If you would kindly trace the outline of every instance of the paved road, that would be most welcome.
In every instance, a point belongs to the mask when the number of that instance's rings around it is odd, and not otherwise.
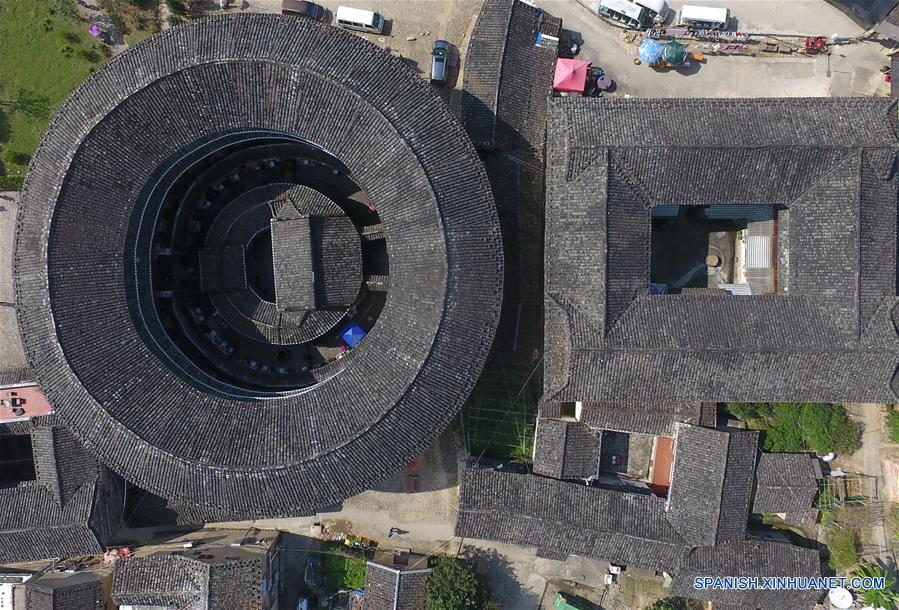
[[[775,97],[888,95],[888,87],[879,71],[881,65],[887,64],[886,47],[876,42],[866,42],[836,47],[831,56],[708,57],[704,63],[691,70],[658,72],[644,65],[634,65],[633,60],[636,55],[636,44],[628,44],[622,37],[622,30],[612,25],[573,0],[537,0],[537,4],[550,13],[562,18],[564,28],[579,33],[585,41],[579,57],[605,69],[618,85],[616,95],[629,95],[637,97]],[[841,20],[840,14],[832,15],[832,7],[823,1],[803,0],[798,5],[817,5],[838,24]],[[658,120],[676,120],[676,117],[647,117],[648,122]],[[780,4],[793,6],[793,2]]]

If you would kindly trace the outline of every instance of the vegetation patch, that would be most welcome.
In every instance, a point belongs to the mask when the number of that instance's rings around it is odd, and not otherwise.
[[[113,25],[125,38],[127,43],[132,45],[159,31],[158,24],[158,0],[99,0],[100,5],[109,16]]]
[[[442,556],[434,558],[432,565],[433,570],[425,579],[425,592],[426,610],[493,610],[499,608],[491,599],[486,587],[470,562],[452,557]]]
[[[885,418],[886,428],[889,440],[892,443],[899,443],[899,410],[897,410],[896,405],[886,405]]]
[[[2,189],[20,188],[30,158],[56,109],[81,82],[107,57],[108,49],[99,41],[87,34],[88,24],[78,18],[74,0],[52,0],[45,2],[30,0],[1,0],[0,5],[0,148],[2,152]]]
[[[326,589],[332,591],[343,589],[354,589],[364,587],[366,563],[364,560],[356,559],[342,555],[327,554],[323,556],[324,582]]]
[[[849,418],[841,405],[826,403],[727,403],[727,410],[736,417],[745,421],[749,427],[763,431],[763,447],[766,451],[777,452],[790,452],[813,451],[823,455],[831,452],[852,453],[858,449],[860,443],[862,428],[861,424]]]
[[[828,561],[831,568],[836,572],[846,571],[851,570],[857,567],[858,563],[857,541],[853,532],[839,529],[833,529],[830,533],[827,543],[829,553],[829,557]]]

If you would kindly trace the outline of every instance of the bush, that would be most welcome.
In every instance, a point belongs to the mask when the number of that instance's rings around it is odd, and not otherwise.
[[[830,566],[834,571],[847,570],[855,568],[858,564],[858,559],[856,539],[854,534],[845,530],[835,529],[831,533],[827,544],[830,556],[828,562]]]
[[[3,160],[6,165],[27,165],[29,162],[31,157],[27,154],[11,150],[6,150],[3,156]]]
[[[340,589],[345,588],[352,589],[364,587],[366,562],[361,560],[341,555],[328,554],[323,556],[323,565],[325,576],[325,581],[326,587],[333,589]]]
[[[79,47],[76,52],[79,57],[91,63],[95,63],[99,62],[101,58],[99,53],[92,49],[88,49],[83,47]]]
[[[735,417],[746,422],[767,421],[772,414],[770,403],[728,403],[726,406],[727,410]]]
[[[752,423],[754,427],[765,430],[763,448],[768,451],[779,452],[789,452],[814,451],[820,454],[833,452],[852,453],[857,450],[860,442],[862,430],[861,424],[850,419],[841,405],[824,403],[729,403],[726,408],[735,416]]]
[[[858,449],[861,433],[861,425],[849,419],[842,406],[833,404],[820,404],[814,403],[803,405],[801,419],[802,432],[807,446],[821,454],[833,452],[852,453]]]
[[[899,443],[899,411],[897,411],[895,405],[887,405],[885,414],[887,431],[890,442],[895,443]]]
[[[771,406],[771,414],[770,422],[765,434],[763,446],[765,450],[775,452],[800,452],[806,449],[803,437],[800,421],[801,412],[797,405],[778,403]]]
[[[168,23],[172,26],[176,26],[181,24],[183,20],[180,16],[174,14],[170,14],[167,18]]]
[[[71,19],[75,19],[77,16],[77,10],[73,0],[48,0],[47,4],[50,14],[60,18]]]
[[[182,16],[186,15],[187,11],[185,6],[183,0],[166,0],[166,5],[171,13],[175,15]]]
[[[435,558],[432,572],[427,577],[425,583],[426,610],[485,610],[492,603],[486,594],[478,576],[469,562],[445,556]]]
[[[22,191],[24,178],[16,176],[0,176],[0,190]]]

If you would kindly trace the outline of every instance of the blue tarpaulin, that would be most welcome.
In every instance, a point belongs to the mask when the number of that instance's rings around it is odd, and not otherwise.
[[[350,348],[354,348],[366,335],[366,333],[357,323],[350,321],[341,333],[341,338]]]

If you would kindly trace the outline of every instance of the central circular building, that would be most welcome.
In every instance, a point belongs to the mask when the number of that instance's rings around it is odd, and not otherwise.
[[[504,270],[499,225],[485,172],[464,131],[430,87],[400,60],[345,31],[298,18],[254,14],[209,18],[169,30],[109,62],[74,93],[57,114],[34,156],[19,211],[15,260],[17,310],[28,360],[46,394],[66,422],[107,465],[140,486],[164,497],[252,517],[310,513],[368,488],[398,470],[427,447],[455,415],[480,374],[498,324]]]

